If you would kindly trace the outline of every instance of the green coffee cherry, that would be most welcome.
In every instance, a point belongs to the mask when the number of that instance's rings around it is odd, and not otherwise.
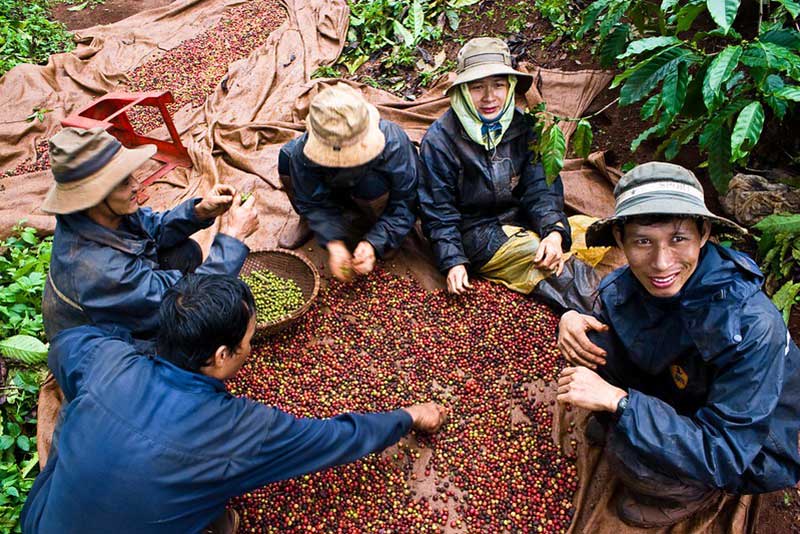
[[[302,291],[294,280],[280,277],[268,270],[259,270],[240,277],[250,288],[256,304],[257,318],[257,323],[267,323],[277,321],[289,315],[303,305],[304,299]]]

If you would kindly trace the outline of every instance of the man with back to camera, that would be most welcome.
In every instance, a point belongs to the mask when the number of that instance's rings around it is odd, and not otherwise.
[[[63,330],[52,340],[48,363],[65,394],[67,402],[48,463],[37,478],[23,510],[22,523],[25,533],[118,533],[235,532],[239,521],[235,513],[224,511],[227,499],[273,482],[349,462],[392,445],[412,429],[435,432],[445,420],[445,408],[431,402],[383,413],[346,413],[330,419],[297,418],[282,411],[227,392],[223,381],[234,376],[249,357],[255,326],[255,304],[247,284],[229,275],[189,275],[167,290],[160,309],[160,323],[170,327],[159,329],[157,356],[144,356],[131,343],[126,333],[106,331],[92,325]]]
[[[587,234],[588,245],[619,245],[630,264],[606,276],[599,288],[602,309],[595,317],[570,311],[561,316],[558,342],[561,353],[576,366],[564,369],[559,380],[558,400],[597,412],[586,425],[589,442],[605,443],[605,453],[624,487],[617,500],[617,513],[624,522],[637,527],[667,527],[716,502],[723,492],[738,494],[757,494],[793,486],[800,478],[798,435],[800,428],[800,354],[776,308],[762,290],[763,276],[753,261],[744,254],[707,241],[713,230],[742,230],[729,220],[714,215],[705,207],[702,187],[691,172],[674,164],[655,162],[639,165],[621,178],[615,189],[615,216],[593,223]]]

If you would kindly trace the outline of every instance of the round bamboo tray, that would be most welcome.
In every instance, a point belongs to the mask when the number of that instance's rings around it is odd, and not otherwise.
[[[254,337],[258,339],[278,333],[297,321],[312,305],[317,297],[320,284],[320,278],[317,269],[305,256],[289,250],[281,249],[268,249],[264,250],[251,252],[246,259],[239,275],[247,275],[254,271],[266,269],[278,276],[294,280],[301,290],[304,298],[304,304],[292,313],[276,321],[257,323]]]

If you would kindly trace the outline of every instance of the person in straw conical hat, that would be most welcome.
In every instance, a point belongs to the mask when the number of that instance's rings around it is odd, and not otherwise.
[[[321,246],[328,250],[330,271],[338,280],[349,280],[353,274],[366,275],[374,268],[376,258],[382,258],[398,248],[412,229],[416,219],[418,160],[416,149],[402,129],[392,122],[381,119],[376,108],[365,100],[361,93],[341,83],[323,90],[312,99],[306,122],[306,133],[282,146],[279,157],[279,174],[295,211],[305,220]]]

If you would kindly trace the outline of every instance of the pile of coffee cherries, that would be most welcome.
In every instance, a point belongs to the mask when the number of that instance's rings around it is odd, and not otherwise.
[[[451,417],[437,434],[411,434],[396,445],[351,464],[270,485],[238,498],[233,504],[242,517],[243,532],[432,532],[485,532],[554,533],[566,531],[572,518],[572,498],[577,486],[575,458],[559,449],[552,437],[552,396],[545,396],[564,364],[555,346],[556,317],[543,305],[496,285],[478,280],[470,293],[455,298],[442,291],[428,292],[414,281],[379,270],[345,285],[333,281],[314,307],[295,326],[255,348],[248,363],[228,385],[231,391],[305,417],[329,417],[345,411],[382,411],[431,400],[447,405]]]
[[[257,323],[270,323],[289,315],[304,304],[304,297],[301,289],[294,280],[278,276],[270,271],[265,269],[253,271],[241,277],[244,282],[250,287],[256,306]]]

